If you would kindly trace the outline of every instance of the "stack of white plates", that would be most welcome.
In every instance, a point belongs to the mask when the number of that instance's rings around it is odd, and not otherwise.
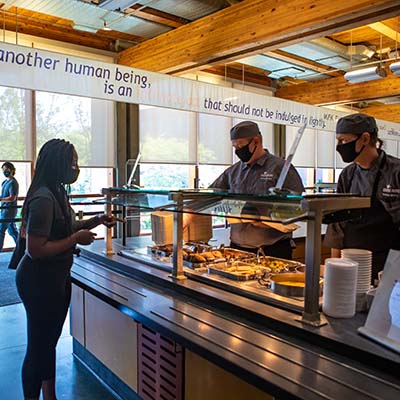
[[[343,258],[353,260],[359,264],[358,271],[356,293],[361,295],[362,294],[364,295],[370,288],[371,279],[372,259],[372,252],[368,250],[358,249],[341,249],[341,257]]]
[[[325,314],[332,317],[341,318],[350,318],[354,316],[356,309],[356,294],[357,276],[358,264],[352,260],[341,258],[329,258],[325,260],[325,271],[323,295],[323,304],[322,309]]]

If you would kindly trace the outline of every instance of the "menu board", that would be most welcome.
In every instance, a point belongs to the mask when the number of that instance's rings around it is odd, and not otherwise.
[[[382,278],[377,289],[376,294],[374,299],[366,321],[365,326],[358,328],[360,333],[400,353],[400,251],[390,250],[383,272]]]

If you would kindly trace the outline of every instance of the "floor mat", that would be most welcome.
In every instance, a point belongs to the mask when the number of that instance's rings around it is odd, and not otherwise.
[[[14,304],[21,302],[17,292],[15,281],[15,277],[16,271],[8,269],[8,263],[12,253],[0,253],[0,307],[3,306]]]

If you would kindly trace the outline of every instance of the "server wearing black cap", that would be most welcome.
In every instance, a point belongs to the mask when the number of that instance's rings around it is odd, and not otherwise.
[[[268,194],[270,188],[275,186],[283,166],[284,160],[271,154],[262,145],[262,137],[258,125],[251,121],[243,121],[233,127],[230,131],[230,137],[237,156],[240,160],[222,173],[209,187],[227,190],[233,193],[258,194]],[[291,233],[285,233],[269,227],[255,223],[237,223],[231,225],[231,246],[249,251],[256,251],[261,246],[267,255],[288,259],[292,258],[292,248]],[[291,166],[284,184],[284,188],[296,193],[302,193],[304,189],[301,179],[296,170]]]
[[[339,257],[341,248],[357,248],[370,250],[373,254],[373,264],[372,279],[376,278],[378,273],[384,266],[389,250],[400,246],[400,160],[387,154],[377,146],[378,142],[378,129],[374,118],[364,114],[352,114],[338,120],[336,129],[337,149],[344,162],[350,163],[340,174],[337,187],[338,193],[351,193],[357,195],[371,197],[371,207],[364,210],[360,219],[339,223],[329,224],[326,234],[324,244],[332,249],[332,256]]]

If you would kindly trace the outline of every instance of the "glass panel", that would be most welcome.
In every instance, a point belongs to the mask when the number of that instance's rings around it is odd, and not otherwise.
[[[199,144],[198,151],[199,153],[198,158],[200,163],[217,164],[232,164],[232,150],[229,131],[232,125],[232,120],[231,118],[205,114],[199,114]]]
[[[7,160],[30,160],[29,147],[26,142],[30,137],[30,133],[25,131],[28,129],[26,121],[25,100],[25,95],[28,91],[21,90],[12,88],[0,87],[0,140],[1,144],[0,151],[0,158]]]
[[[324,168],[320,168],[316,169],[316,183],[333,183],[334,181],[334,170],[332,169]]]
[[[220,165],[199,165],[199,167],[200,187],[208,188],[220,175],[223,171],[229,167],[228,165],[224,166]]]
[[[334,132],[322,131],[316,131],[317,147],[317,167],[324,168],[333,168],[335,160],[335,154],[336,138]]]
[[[113,144],[114,140],[113,106],[112,102],[103,101],[97,100],[93,101],[87,98],[42,92],[37,92],[36,100],[37,110],[36,114],[37,134],[37,151],[39,151],[42,145],[49,140],[53,138],[58,138],[70,141],[76,148],[79,158],[79,164],[82,166],[113,166],[114,162],[113,156],[114,150]]]
[[[165,208],[171,210],[210,215],[219,217],[234,218],[263,221],[279,222],[305,214],[301,209],[300,202],[303,198],[302,196],[290,195],[252,195],[249,200],[249,195],[243,194],[235,194],[207,189],[208,190],[190,191],[179,191],[183,196],[184,200],[182,209],[175,204]]]
[[[196,114],[192,112],[140,105],[140,142],[142,157],[142,161],[151,162],[196,162]]]
[[[189,165],[169,164],[152,164],[142,163],[140,166],[140,185],[147,189],[162,189],[171,190],[185,188],[189,188],[190,186],[191,167]]]
[[[316,159],[315,155],[316,151],[315,138],[315,130],[311,129],[306,129],[304,132],[292,161],[293,166],[306,167],[315,167],[316,163]],[[286,154],[288,154],[299,128],[291,126],[286,126]]]
[[[312,188],[314,185],[314,169],[312,168],[299,168],[301,167],[297,168],[296,169],[300,176],[302,180],[303,184],[305,188]]]
[[[135,208],[140,208],[146,210],[153,210],[158,208],[167,206],[172,204],[172,202],[169,198],[169,191],[163,190],[142,190],[130,189],[112,188],[109,189],[112,199],[112,204],[117,205]]]
[[[71,185],[71,194],[100,194],[102,189],[103,188],[110,187],[114,185],[113,174],[113,168],[80,168],[80,173],[78,179],[75,183]]]

